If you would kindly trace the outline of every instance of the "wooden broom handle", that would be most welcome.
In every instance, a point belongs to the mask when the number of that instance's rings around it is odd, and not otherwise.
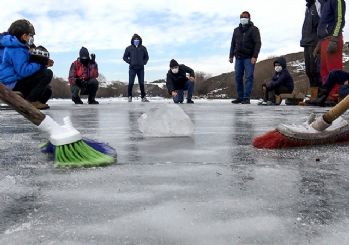
[[[14,108],[15,110],[26,118],[34,124],[38,126],[44,120],[45,116],[45,114],[44,114],[37,109],[26,100],[17,94],[13,92],[10,89],[6,88],[0,81],[0,99],[10,106]]]
[[[346,111],[349,109],[349,95],[348,95],[335,106],[330,110],[323,115],[323,119],[328,123],[330,124],[340,116]]]

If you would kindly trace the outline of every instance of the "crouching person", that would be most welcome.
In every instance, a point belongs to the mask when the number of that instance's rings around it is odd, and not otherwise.
[[[280,97],[277,102],[276,100],[276,96],[278,96],[282,93],[292,93],[294,88],[293,78],[292,78],[287,69],[286,65],[286,61],[284,57],[278,57],[273,63],[275,72],[271,80],[267,82],[262,85],[263,95],[263,101],[258,104],[261,105],[278,105],[282,102],[281,101]]]
[[[98,66],[95,60],[95,55],[91,53],[91,59],[90,57],[88,49],[82,46],[79,53],[79,58],[71,64],[69,75],[68,79],[70,84],[72,96],[72,101],[76,104],[84,104],[79,95],[88,95],[88,104],[99,104],[99,102],[95,100],[96,95],[98,88],[99,83],[96,78],[99,76],[98,70]]]
[[[0,38],[0,55],[1,59],[0,64],[0,81],[8,88],[19,93],[36,108],[42,110],[50,108],[46,103],[52,95],[52,91],[49,85],[53,76],[53,72],[46,68],[53,65],[53,61],[51,59],[47,59],[45,64],[35,62],[30,60],[31,53],[30,55],[29,47],[34,45],[34,40],[35,30],[32,24],[27,19],[21,19],[12,23],[7,32],[2,34]]]
[[[172,96],[174,103],[183,103],[184,99],[184,91],[187,90],[187,103],[192,104],[194,103],[192,97],[194,89],[195,75],[194,70],[182,64],[180,66],[176,60],[172,59],[170,62],[170,69],[167,74],[166,84],[169,94]]]

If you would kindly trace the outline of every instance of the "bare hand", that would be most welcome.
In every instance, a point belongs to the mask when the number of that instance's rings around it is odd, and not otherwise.
[[[171,93],[173,97],[177,96],[177,92],[176,91],[172,91],[172,93]]]
[[[193,77],[189,77],[189,80],[193,82],[195,82],[195,78]]]
[[[50,67],[53,66],[54,62],[53,60],[49,59],[47,64],[46,67]]]
[[[233,58],[229,58],[229,62],[232,63],[233,63]]]
[[[344,82],[344,85],[348,85],[349,83],[348,79],[347,81]]]
[[[251,64],[256,64],[257,60],[257,58],[252,57],[251,60]]]

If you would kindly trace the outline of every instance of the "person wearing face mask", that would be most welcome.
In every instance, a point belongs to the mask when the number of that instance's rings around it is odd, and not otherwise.
[[[71,88],[72,97],[72,101],[76,104],[84,104],[80,97],[80,94],[84,95],[88,95],[88,104],[100,104],[95,99],[99,84],[97,78],[99,75],[98,66],[95,60],[95,54],[91,54],[91,58],[87,48],[82,47],[79,52],[79,58],[72,63],[70,68],[68,80]]]
[[[279,95],[282,93],[292,93],[294,88],[294,84],[293,79],[289,73],[286,66],[286,61],[284,57],[280,57],[276,59],[275,59],[273,63],[275,72],[271,80],[267,82],[262,85],[263,95],[263,101],[262,101],[257,104],[262,105],[279,105],[281,102],[281,98],[280,100]],[[278,101],[276,101],[276,100],[276,95],[278,99]]]
[[[134,34],[131,39],[131,45],[126,48],[123,57],[124,61],[129,64],[129,73],[128,96],[128,101],[132,103],[132,91],[136,75],[137,75],[138,79],[139,86],[141,91],[142,102],[150,102],[146,97],[145,89],[144,84],[144,67],[147,63],[149,59],[148,53],[146,47],[142,45],[142,38],[138,34]]]
[[[30,55],[29,48],[34,45],[34,40],[35,30],[32,24],[27,19],[20,19],[12,23],[7,32],[2,34],[0,38],[0,55],[1,59],[0,66],[0,81],[8,88],[19,93],[35,107],[38,109],[48,109],[49,107],[46,103],[52,95],[52,91],[49,85],[52,79],[53,75],[52,71],[47,68],[53,65],[53,60],[47,58],[47,64],[38,63],[30,61]]]
[[[176,60],[172,59],[170,62],[170,68],[167,74],[166,84],[168,91],[168,93],[172,96],[174,103],[183,103],[184,99],[184,91],[187,91],[187,103],[191,104],[195,103],[193,102],[192,97],[194,89],[195,75],[194,70],[187,66],[183,64],[179,65]]]
[[[250,104],[250,99],[252,92],[253,86],[254,72],[254,68],[260,51],[261,45],[261,39],[259,29],[251,22],[250,17],[250,12],[244,11],[240,16],[240,23],[238,27],[234,29],[232,38],[229,58],[229,62],[233,63],[235,56],[235,76],[237,92],[237,98],[231,102],[234,104]],[[245,85],[243,80],[244,74],[246,79]]]
[[[310,87],[310,101],[316,98],[318,94],[318,91],[322,84],[320,73],[320,58],[316,50],[319,40],[317,36],[317,30],[319,22],[320,16],[319,7],[321,6],[319,2],[315,0],[306,0],[306,6],[305,17],[302,28],[302,37],[300,41],[300,46],[304,48],[305,71],[309,81]],[[302,101],[298,105],[304,105],[307,103]]]

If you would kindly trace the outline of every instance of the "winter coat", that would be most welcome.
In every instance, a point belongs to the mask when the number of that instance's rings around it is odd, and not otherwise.
[[[321,6],[321,16],[318,29],[318,36],[321,40],[322,39],[329,36],[339,36],[342,32],[342,30],[345,24],[345,14],[346,8],[345,1],[343,0],[323,0]]]
[[[240,24],[239,27],[235,28],[233,34],[231,43],[230,54],[230,58],[236,57],[236,58],[240,59],[253,58],[251,57],[257,58],[260,51],[261,45],[261,39],[260,35],[259,30],[251,21],[249,24],[245,25],[244,26]]]
[[[309,6],[306,7],[305,18],[303,23],[302,32],[302,37],[300,41],[300,45],[301,47],[312,46],[316,46],[318,41],[317,32],[319,21],[320,18],[317,11],[315,3],[311,4],[313,5]]]
[[[148,53],[146,47],[143,46],[141,37],[137,35],[133,35],[132,39],[131,40],[131,45],[126,48],[123,56],[123,60],[127,63],[129,64],[131,69],[140,69],[144,68],[144,65],[146,65],[149,59]],[[134,39],[136,39],[137,37],[140,41],[140,43],[138,47],[136,47],[133,43]]]
[[[188,80],[188,76],[187,78],[186,73],[190,73],[190,77],[195,77],[195,75],[194,70],[189,67],[184,65],[185,64],[180,64],[179,66],[179,70],[177,74],[172,73],[171,68],[168,72],[167,75],[166,84],[168,91],[169,94],[172,94],[173,91],[178,90],[183,90],[185,86],[185,84]]]
[[[82,81],[87,81],[91,79],[96,78],[99,76],[97,63],[90,60],[87,66],[85,66],[80,62],[80,58],[77,59],[77,60],[72,63],[70,68],[68,80],[71,86],[76,84],[76,80],[78,79]]]
[[[29,47],[25,44],[19,41],[16,36],[8,35],[3,35],[0,41],[2,48],[0,48],[0,54],[1,58],[0,67],[0,81],[6,86],[12,90],[15,86],[17,81],[32,75],[41,69],[43,69],[45,66],[35,63],[29,62],[30,53],[29,52]]]
[[[274,66],[275,64],[275,63],[279,63],[282,67],[283,68],[281,72],[275,72],[275,73],[272,78],[272,80],[268,83],[268,88],[273,89],[275,89],[281,86],[281,85],[285,86],[291,91],[293,91],[294,87],[294,84],[293,79],[289,73],[286,66],[286,62],[285,58],[281,57],[278,57],[274,62]]]

